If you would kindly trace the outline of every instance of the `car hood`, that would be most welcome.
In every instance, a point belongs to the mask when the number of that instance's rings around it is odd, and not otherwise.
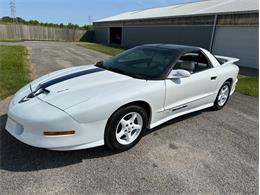
[[[63,110],[65,110],[73,106],[98,96],[105,96],[107,92],[111,93],[111,91],[115,90],[119,90],[127,87],[127,83],[131,80],[136,81],[140,79],[134,79],[134,78],[103,69],[97,67],[93,65],[85,65],[87,66],[82,66],[70,68],[59,71],[54,72],[39,78],[31,83],[30,87],[32,92],[34,92],[40,100],[44,101]],[[41,88],[45,91],[37,95],[37,91],[41,91]]]

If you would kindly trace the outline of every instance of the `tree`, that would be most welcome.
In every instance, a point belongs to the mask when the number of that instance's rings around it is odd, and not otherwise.
[[[22,19],[24,18],[18,17],[15,19],[18,24],[35,25],[50,27],[68,28],[71,29],[82,29],[89,30],[90,28],[90,26],[86,25],[80,27],[78,24],[69,23],[66,25],[65,25],[62,23],[59,24],[55,23],[40,22],[37,20],[27,20],[29,21]],[[11,23],[13,22],[13,18],[9,17],[10,16],[5,16],[1,18],[0,17],[0,22],[5,23]]]
[[[16,19],[17,23],[26,23],[26,21],[20,17],[17,17]]]
[[[81,27],[81,28],[85,30],[91,30],[92,29],[92,25],[86,25],[86,24]]]
[[[13,20],[11,17],[5,16],[6,17],[2,17],[1,20],[3,22],[9,23],[14,21]]]

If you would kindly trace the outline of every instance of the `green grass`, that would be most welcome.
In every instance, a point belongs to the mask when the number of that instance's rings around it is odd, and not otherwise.
[[[236,88],[236,91],[242,94],[248,95],[251,96],[259,97],[259,79],[256,77],[243,77],[239,78]]]
[[[78,44],[78,45],[88,49],[90,49],[106,54],[113,56],[114,56],[124,51],[125,49],[119,47],[114,45],[107,45],[92,43],[87,43],[83,44]]]
[[[2,99],[8,96],[13,94],[20,88],[30,81],[30,72],[29,63],[27,57],[27,50],[25,47],[21,46],[7,46],[1,45],[0,48],[0,99]]]
[[[0,39],[0,42],[23,42],[23,40],[9,39]]]

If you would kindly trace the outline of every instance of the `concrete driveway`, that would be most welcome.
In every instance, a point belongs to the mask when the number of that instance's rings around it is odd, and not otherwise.
[[[1,161],[0,172],[1,170],[0,190],[1,194],[194,194],[258,194],[258,142],[259,138],[258,125],[258,99],[235,93],[225,108],[220,111],[204,110],[175,119],[147,133],[139,143],[131,150],[121,153],[114,153],[103,147],[78,151],[64,152],[55,152],[28,146],[14,139],[4,129],[6,114],[1,115],[0,139]],[[87,64],[88,57],[93,55],[93,59],[108,57],[98,53],[78,47],[71,43],[30,43],[32,50],[32,59],[33,63],[39,62],[36,66],[36,73],[39,75],[55,69],[81,63]],[[67,51],[72,51],[69,59]],[[47,61],[50,66],[44,68]],[[45,59],[44,65],[40,59]],[[60,52],[54,51],[64,48]]]

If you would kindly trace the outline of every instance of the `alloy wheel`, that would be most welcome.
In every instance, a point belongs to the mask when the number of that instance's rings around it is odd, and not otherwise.
[[[224,85],[221,89],[218,97],[218,105],[221,106],[222,106],[226,103],[229,96],[229,92],[230,90],[228,85]]]
[[[141,115],[137,112],[133,112],[126,114],[119,122],[116,129],[116,138],[119,143],[123,145],[128,145],[134,142],[138,137],[143,127],[143,119]]]

